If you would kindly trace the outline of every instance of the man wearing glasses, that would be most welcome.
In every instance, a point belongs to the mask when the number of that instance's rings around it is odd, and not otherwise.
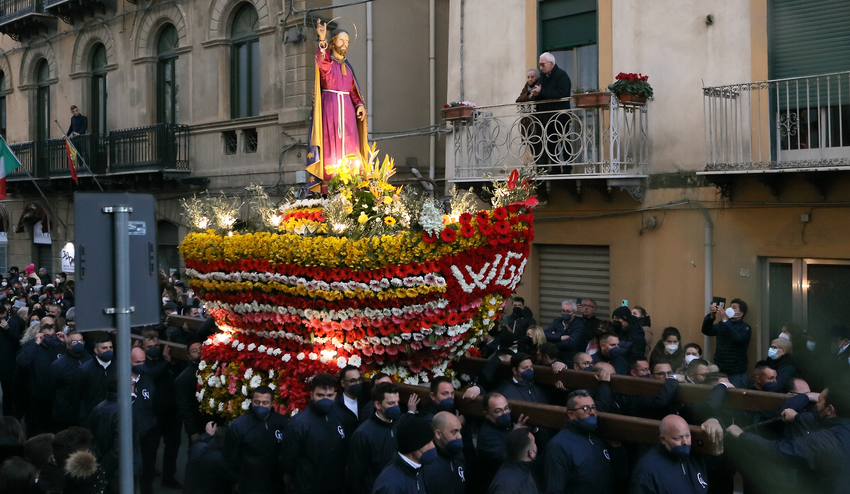
[[[591,339],[597,335],[598,327],[601,321],[596,317],[597,303],[591,299],[583,299],[581,304],[577,304],[579,313],[582,314],[582,321],[585,327],[585,331],[588,336],[588,339]]]
[[[511,409],[505,397],[498,392],[492,392],[485,395],[482,401],[485,420],[480,427],[477,443],[478,455],[482,468],[480,481],[482,485],[490,485],[497,472],[506,453],[506,440],[512,430],[524,426],[528,418],[523,415],[519,416],[518,421],[514,424],[511,418]]]
[[[363,390],[362,377],[358,368],[351,365],[347,365],[339,372],[339,378],[342,392],[336,394],[335,405],[343,419],[343,423],[346,434],[349,438],[360,424],[369,418],[369,413],[363,413],[369,402],[369,398],[364,395]]]
[[[627,472],[625,452],[619,443],[609,445],[595,434],[597,426],[596,406],[593,399],[586,390],[576,390],[569,394],[567,401],[567,421],[564,427],[550,442],[547,449],[545,464],[545,492],[558,492],[608,494],[623,491],[619,488],[625,484]]]
[[[20,369],[28,371],[29,380],[28,385],[30,396],[30,401],[26,416],[28,438],[39,434],[52,432],[53,427],[52,412],[52,398],[49,369],[51,364],[66,352],[65,333],[57,333],[53,316],[44,316],[40,323],[39,333],[33,339],[26,342],[22,347],[17,359],[17,363]]]
[[[559,350],[560,354],[559,360],[563,362],[570,362],[576,353],[585,350],[587,343],[587,335],[583,324],[581,318],[577,316],[577,306],[574,300],[567,300],[562,303],[561,317],[553,321],[544,331],[545,336],[548,342],[555,343]]]

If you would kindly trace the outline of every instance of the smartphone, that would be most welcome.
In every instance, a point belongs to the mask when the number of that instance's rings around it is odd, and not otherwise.
[[[622,306],[624,307],[628,307],[628,301],[626,300],[622,300]]]
[[[580,297],[576,299],[576,303],[577,305],[581,305],[582,303],[582,297],[581,299]]]
[[[714,296],[712,300],[712,304],[716,304],[719,307],[723,308],[725,307],[726,299],[722,297],[718,297]]]

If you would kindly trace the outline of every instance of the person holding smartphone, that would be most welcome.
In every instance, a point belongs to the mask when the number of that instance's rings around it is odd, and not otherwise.
[[[729,380],[736,388],[746,388],[746,374],[748,366],[747,353],[752,333],[751,327],[743,320],[747,312],[748,306],[743,300],[737,298],[732,300],[728,308],[724,311],[721,305],[725,300],[717,300],[711,304],[709,312],[704,319],[702,326],[702,333],[707,336],[713,336],[717,337],[714,361],[720,371],[727,374]],[[716,322],[719,314],[720,321]]]

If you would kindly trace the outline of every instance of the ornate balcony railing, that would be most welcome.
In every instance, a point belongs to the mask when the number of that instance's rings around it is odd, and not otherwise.
[[[547,179],[630,178],[644,178],[647,172],[648,111],[646,106],[629,106],[621,104],[613,94],[610,105],[599,108],[556,109],[569,101],[511,104],[476,108],[471,119],[453,122],[453,167],[449,175],[449,181],[462,182],[487,180],[491,177],[505,177],[517,166],[531,164],[548,170]]]
[[[121,173],[145,171],[189,171],[188,144],[189,129],[187,125],[165,124],[158,124],[150,126],[109,132],[109,173]]]
[[[44,12],[44,0],[0,0],[0,25],[4,24],[11,21],[28,14]]]
[[[16,42],[40,34],[45,34],[51,29],[55,29],[56,25],[55,18],[46,14],[44,7],[44,0],[0,0],[0,32],[9,36]]]
[[[755,171],[760,172],[785,169],[799,169],[826,170],[850,165],[850,71],[816,76],[764,81],[703,88],[707,155],[705,172]]]
[[[105,173],[107,169],[107,158],[104,135],[95,134],[84,134],[70,139],[78,154],[77,176],[88,176],[92,173],[99,174]],[[71,177],[71,172],[67,154],[67,150],[64,137],[47,140],[45,147],[44,160],[44,169],[51,178]]]
[[[24,142],[9,144],[9,148],[21,163],[21,166],[7,176],[7,180],[18,178],[29,179],[29,177],[34,175],[34,169],[35,147],[32,141]]]

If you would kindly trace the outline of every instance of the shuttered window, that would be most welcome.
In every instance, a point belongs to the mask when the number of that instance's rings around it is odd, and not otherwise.
[[[540,245],[538,249],[539,257],[539,287],[540,301],[538,322],[546,326],[554,319],[560,317],[561,303],[566,299],[589,298],[597,302],[597,317],[604,320],[611,313],[609,288],[610,271],[609,246],[601,246]]]
[[[541,51],[553,51],[597,43],[597,0],[539,0],[539,12],[541,35]]]
[[[824,74],[850,70],[850,3],[846,0],[769,0],[769,55],[770,79],[777,79]]]

